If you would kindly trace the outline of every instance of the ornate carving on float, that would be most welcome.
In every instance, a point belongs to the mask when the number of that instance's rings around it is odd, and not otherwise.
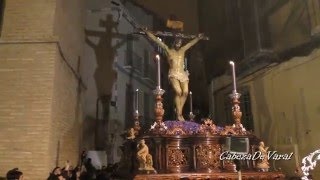
[[[234,91],[231,95],[230,93],[230,97],[232,100],[233,105],[232,109],[232,113],[234,121],[234,124],[231,126],[225,126],[225,127],[220,133],[220,135],[247,135],[249,134],[246,130],[241,123],[242,113],[239,106],[240,102],[239,99],[241,95],[241,94],[236,92],[236,90],[234,90]]]
[[[153,167],[153,163],[152,156],[149,152],[149,148],[148,147],[145,143],[144,139],[140,140],[137,146],[137,149],[138,151],[136,155],[139,164],[138,171],[140,173],[145,173],[149,174],[152,173],[156,173],[155,169]]]
[[[182,149],[174,148],[168,148],[168,152],[167,156],[168,160],[168,166],[175,166],[173,167],[181,166],[185,166],[189,165],[188,160],[189,148]]]
[[[248,133],[241,123],[242,113],[239,106],[240,102],[239,99],[241,95],[240,93],[234,93],[229,96],[232,98],[233,107],[232,108],[232,113],[234,121],[233,128],[237,135],[244,135],[248,134]]]
[[[163,120],[164,111],[163,106],[162,100],[163,102],[163,100],[161,92],[156,92],[154,93],[159,93],[161,94],[156,94],[156,101],[154,110],[157,124],[161,124]]]
[[[150,131],[150,133],[156,135],[165,135],[167,131],[168,127],[166,126],[164,122],[161,122],[161,124],[159,124],[156,122],[151,126]]]
[[[174,136],[179,135],[194,135],[198,134],[198,132],[200,125],[197,123],[189,121],[164,121],[166,122],[162,122],[159,126],[156,121],[151,127],[150,130],[151,134],[162,135]]]
[[[234,130],[233,126],[225,126],[225,127],[220,133],[220,135],[237,135],[236,131]]]
[[[164,112],[162,100],[163,101],[162,95],[165,93],[165,90],[161,89],[160,84],[160,80],[158,80],[158,85],[157,87],[153,92],[155,96],[155,100],[156,102],[154,107],[155,119],[155,123],[151,126],[150,130],[151,134],[159,135],[161,134],[165,134],[167,129],[167,128],[163,122],[163,118]],[[159,72],[159,69],[158,70]]]
[[[136,113],[134,115],[134,124],[133,128],[132,128],[129,130],[133,129],[134,133],[134,136],[138,136],[139,134],[140,128],[141,130],[139,119],[139,115],[140,114]]]
[[[196,152],[196,157],[197,161],[196,164],[197,170],[203,170],[203,169],[209,172],[216,171],[220,169],[220,160],[221,148],[219,144],[211,145],[206,145],[203,144],[196,146],[195,150]]]
[[[136,135],[135,137],[135,132],[134,128],[130,128],[127,132],[127,135],[126,139],[131,140],[135,139]]]
[[[239,107],[240,101],[239,102],[240,95],[238,92],[237,94],[239,94],[239,95],[234,95],[232,98],[233,102],[232,100],[233,103],[232,112],[233,117],[236,127],[239,127],[241,123],[242,112],[240,110],[240,105]]]
[[[200,126],[199,130],[199,134],[212,135],[218,134],[218,130],[215,124],[212,123],[214,122],[210,119],[208,119],[204,120],[204,123]]]
[[[223,166],[226,171],[228,171],[237,172],[235,162],[234,164],[233,160],[223,160]]]
[[[259,144],[259,151],[261,154],[262,159],[260,159],[261,161],[257,163],[257,167],[259,170],[264,172],[269,170],[270,166],[268,160],[268,149],[270,148],[265,146],[263,141],[262,140]]]
[[[179,125],[172,128],[173,129],[168,129],[166,133],[166,135],[186,135],[189,133],[185,132],[185,131],[181,125]]]

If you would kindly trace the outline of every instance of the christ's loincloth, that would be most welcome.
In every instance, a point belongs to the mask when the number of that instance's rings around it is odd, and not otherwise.
[[[189,81],[188,75],[189,77],[189,73],[188,71],[184,71],[180,72],[179,71],[169,70],[168,77],[169,79],[172,78],[176,79],[181,82]]]

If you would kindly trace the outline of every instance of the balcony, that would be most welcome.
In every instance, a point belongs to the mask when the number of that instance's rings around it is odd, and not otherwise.
[[[143,79],[151,83],[155,83],[156,81],[156,68],[152,66],[149,64],[144,64],[144,70]]]
[[[132,51],[126,51],[126,58],[124,62],[124,68],[130,71],[132,71],[140,75],[144,74],[143,73],[143,61],[142,57],[139,56],[139,55]]]

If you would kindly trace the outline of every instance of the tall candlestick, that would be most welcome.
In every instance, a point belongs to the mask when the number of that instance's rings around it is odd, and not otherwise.
[[[160,82],[161,80],[161,76],[160,71],[161,73],[160,69],[161,71],[160,66],[160,58],[159,54],[156,55],[157,67],[157,86],[160,90],[161,88]]]
[[[138,114],[139,112],[139,89],[136,89],[136,95],[135,99],[136,99],[135,109],[135,113]]]
[[[235,69],[235,65],[233,61],[228,62],[230,63],[232,69],[233,83],[233,92],[236,93],[237,92],[236,87],[236,80]]]
[[[190,90],[189,94],[190,98],[190,112],[193,112],[192,105],[192,92]]]

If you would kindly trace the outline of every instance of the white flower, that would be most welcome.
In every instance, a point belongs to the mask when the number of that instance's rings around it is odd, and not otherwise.
[[[163,121],[160,125],[160,127],[161,127],[167,130],[168,128]],[[151,126],[150,130],[151,128],[151,130],[155,128],[155,126],[156,128],[158,124],[156,122],[152,125]]]
[[[167,130],[168,129],[164,122],[162,122],[161,125],[163,128]]]
[[[152,126],[151,124],[151,129],[154,129],[156,127],[157,123],[155,122]]]

